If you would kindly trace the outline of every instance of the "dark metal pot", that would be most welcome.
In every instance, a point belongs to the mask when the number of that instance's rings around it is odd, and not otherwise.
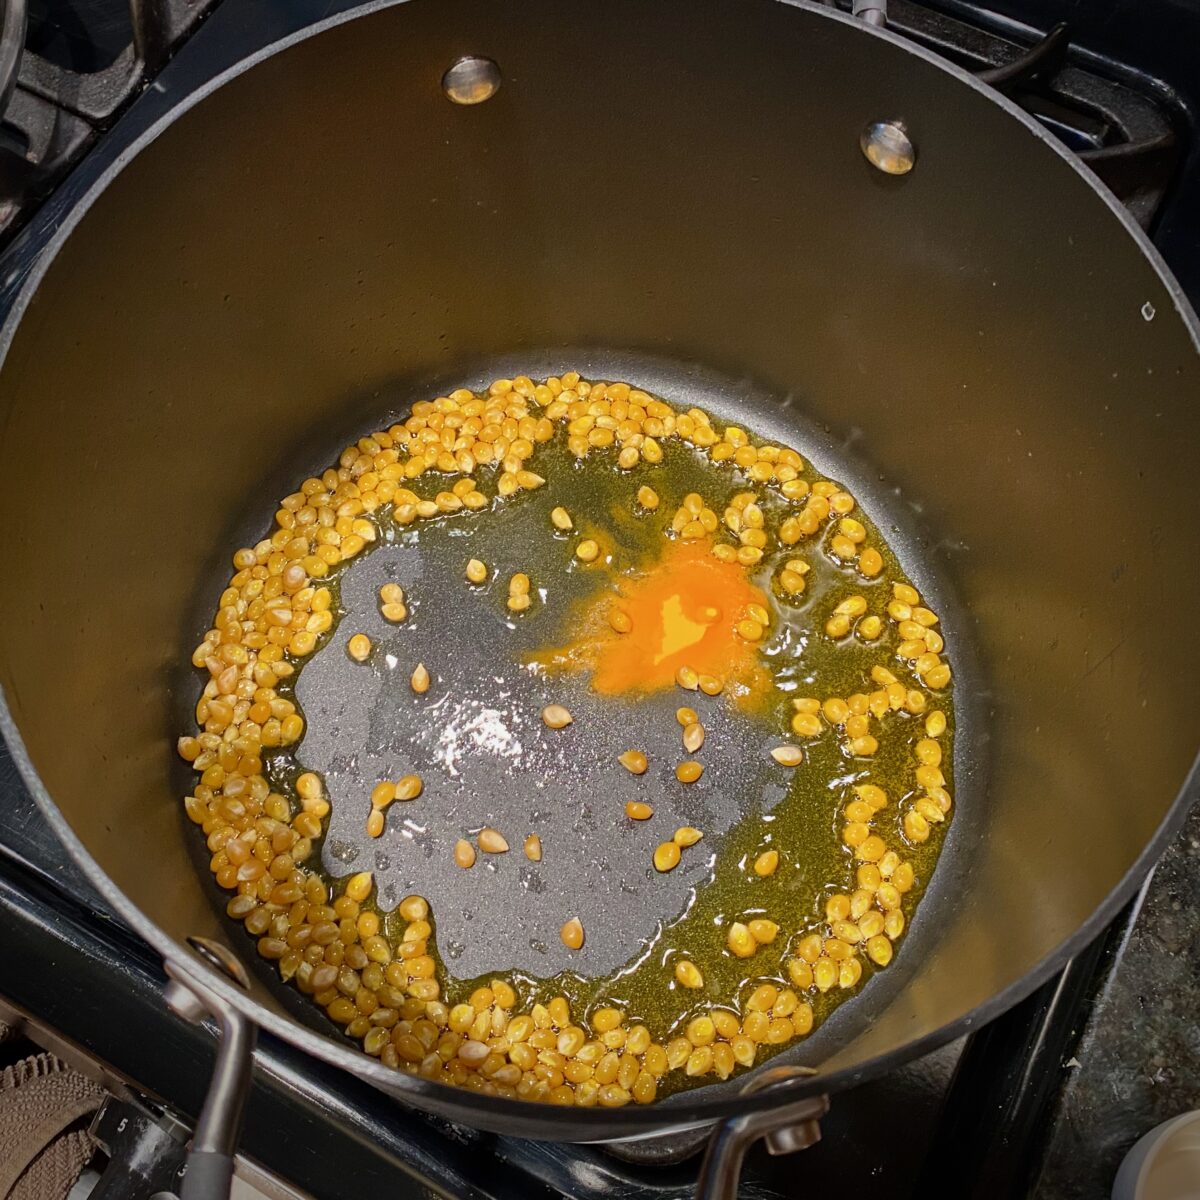
[[[1200,648],[1185,626],[1200,561],[1194,465],[1200,371],[1195,318],[1145,237],[1084,169],[1011,104],[921,49],[824,8],[775,0],[412,0],[384,5],[273,47],[156,129],[83,200],[30,281],[5,329],[0,392],[0,509],[8,555],[0,583],[0,722],[29,785],[70,852],[116,909],[233,1023],[247,1019],[419,1107],[474,1125],[532,1137],[585,1140],[635,1137],[738,1117],[726,1141],[761,1130],[780,1104],[846,1087],[957,1036],[1015,1003],[1113,916],[1179,821],[1196,745]],[[476,1096],[391,1071],[330,1036],[317,1013],[253,975],[248,992],[206,969],[186,939],[203,936],[249,958],[253,947],[219,916],[187,851],[170,740],[194,696],[175,665],[194,639],[218,558],[253,521],[268,445],[292,444],[278,478],[282,484],[380,412],[405,380],[469,377],[497,356],[551,364],[565,345],[579,369],[632,354],[668,355],[684,379],[701,363],[789,401],[821,430],[827,449],[911,513],[912,549],[948,582],[978,658],[958,752],[968,766],[948,853],[880,1003],[864,995],[829,1033],[775,1062],[819,1058],[819,1075],[745,1097],[730,1082],[643,1109],[581,1112]],[[492,100],[470,108],[446,102],[442,73],[466,53],[495,59],[504,82]],[[885,175],[865,159],[859,138],[873,122],[903,120],[918,156],[909,175]]]

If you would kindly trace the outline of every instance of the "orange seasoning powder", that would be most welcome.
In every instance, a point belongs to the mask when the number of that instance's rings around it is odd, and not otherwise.
[[[614,695],[656,691],[674,686],[680,667],[720,678],[726,685],[737,684],[742,695],[769,685],[769,677],[759,664],[755,645],[742,639],[734,629],[753,603],[769,609],[767,597],[748,580],[745,567],[713,558],[708,539],[668,543],[661,558],[645,571],[619,580],[613,592],[590,600],[580,622],[581,634],[567,646],[535,656],[535,661],[549,669],[590,669],[594,689],[601,694]],[[628,632],[616,632],[613,613],[624,613],[629,622],[617,618],[617,625],[629,625]]]

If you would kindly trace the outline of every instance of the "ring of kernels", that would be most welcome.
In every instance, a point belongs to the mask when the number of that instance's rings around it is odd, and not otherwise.
[[[329,636],[335,624],[327,578],[369,548],[386,520],[404,526],[492,505],[478,476],[491,471],[499,499],[546,485],[527,465],[538,447],[561,434],[577,459],[612,450],[617,471],[663,462],[663,440],[676,438],[740,474],[750,486],[719,514],[692,492],[675,511],[668,534],[685,541],[709,538],[715,558],[754,569],[774,542],[791,555],[772,581],[782,603],[799,603],[810,564],[796,551],[804,542],[869,581],[885,566],[847,491],[830,480],[805,478],[805,465],[795,450],[754,443],[740,427],[717,428],[699,408],[682,411],[625,383],[590,383],[572,372],[537,383],[526,377],[497,380],[482,395],[463,389],[414,407],[409,418],[347,446],[336,464],[281,500],[270,536],[233,554],[234,572],[191,663],[208,675],[195,711],[199,732],[179,739],[178,751],[198,774],[184,807],[207,838],[212,874],[231,895],[225,911],[257,940],[257,950],[366,1051],[392,1068],[494,1095],[587,1107],[652,1102],[666,1076],[725,1079],[812,1030],[816,995],[851,988],[890,960],[906,925],[905,898],[917,881],[904,844],[887,846],[875,820],[890,798],[870,782],[847,789],[840,838],[855,860],[847,886],[827,896],[823,922],[789,931],[762,917],[731,921],[725,935],[729,954],[748,960],[779,938],[788,947],[778,977],[758,983],[740,1006],[702,1006],[673,1030],[653,1031],[614,1006],[575,1016],[564,995],[522,1011],[514,986],[499,978],[452,1004],[437,977],[428,904],[417,895],[400,902],[405,934],[395,945],[382,935],[368,871],[349,877],[338,894],[308,864],[330,808],[319,776],[302,773],[291,796],[271,789],[264,774],[262,751],[295,746],[305,732],[303,718],[279,689]],[[936,615],[907,581],[897,580],[884,613],[870,613],[864,596],[848,596],[820,621],[826,637],[874,642],[892,626],[899,640],[892,666],[871,669],[872,688],[843,697],[801,697],[786,731],[804,741],[834,731],[847,755],[870,760],[892,714],[924,715],[923,736],[913,748],[915,790],[902,801],[901,828],[907,845],[918,846],[946,821],[952,804],[943,767],[948,720],[930,698],[952,682]],[[372,793],[368,829],[382,833],[389,803],[420,796],[421,779],[413,775]],[[483,853],[509,849],[500,831],[486,830],[448,850],[465,870]],[[566,554],[588,564],[602,553],[593,539],[573,542],[571,514],[556,507],[551,524],[566,539]],[[655,851],[654,867],[670,871],[703,832],[685,826]],[[705,735],[694,710],[680,708],[681,755],[699,751]],[[670,969],[676,984],[692,992],[705,986],[702,966],[681,958]],[[768,632],[769,614],[757,605],[738,625],[738,635],[755,644]],[[676,682],[684,689],[718,695],[724,681],[682,668]],[[788,504],[787,514],[772,530],[754,489],[771,489]],[[517,574],[509,581],[507,607],[517,614],[530,606],[529,577]],[[403,589],[391,585],[379,600],[387,620],[406,618]],[[789,744],[772,751],[778,765],[793,770],[804,761],[803,747]],[[587,935],[579,918],[564,913],[563,942],[577,948]],[[757,854],[749,869],[762,878],[778,869],[778,850]],[[647,514],[659,507],[660,495],[645,484],[636,491],[635,510]],[[619,761],[632,774],[645,772],[646,756],[632,748]],[[676,768],[681,783],[697,779],[704,766],[689,757]],[[472,585],[489,579],[489,567],[474,558],[465,569]],[[552,729],[572,719],[559,705],[542,714]],[[370,641],[361,634],[349,643],[352,656],[370,656]],[[414,693],[429,688],[429,673],[420,665],[411,677]],[[652,818],[651,805],[629,802],[630,819]],[[537,862],[544,848],[531,834],[524,853]]]

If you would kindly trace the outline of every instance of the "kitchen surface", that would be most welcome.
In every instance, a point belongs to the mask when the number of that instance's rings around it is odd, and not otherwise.
[[[792,1155],[773,1157],[759,1143],[747,1158],[739,1195],[760,1200],[851,1190],[858,1199],[951,1195],[960,1200],[1106,1200],[1126,1151],[1148,1130],[1200,1103],[1200,810],[1194,807],[1151,875],[1108,928],[1045,983],[999,1018],[934,1052],[833,1097],[817,1143]],[[215,1056],[211,1031],[178,1019],[162,1002],[165,978],[159,956],[115,915],[69,860],[0,745],[0,1073],[0,1119],[20,1063],[47,1052],[81,1073],[75,1120],[45,1193],[11,1192],[23,1200],[157,1200],[178,1190],[189,1135],[202,1103]],[[1085,159],[1150,236],[1194,305],[1200,305],[1200,0],[944,0],[929,4],[890,0],[888,26],[990,81]],[[175,0],[145,6],[135,28],[123,0],[37,0],[20,47],[7,18],[0,39],[17,61],[0,137],[0,313],[6,312],[48,241],[90,185],[156,121],[227,68],[284,36],[357,6],[337,0]],[[451,1197],[460,1200],[538,1200],[692,1196],[704,1139],[686,1135],[645,1143],[562,1145],[481,1132],[408,1110],[368,1085],[263,1033],[240,1143],[239,1197]]]

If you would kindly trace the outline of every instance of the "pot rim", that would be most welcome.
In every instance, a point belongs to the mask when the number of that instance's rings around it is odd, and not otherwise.
[[[360,1051],[272,1011],[215,971],[203,970],[203,983],[258,1027],[333,1066],[349,1071],[418,1109],[426,1098],[439,1110],[461,1112],[467,1122],[520,1135],[567,1141],[607,1141],[656,1135],[721,1121],[735,1114],[775,1106],[782,1098],[769,1092],[705,1099],[705,1086],[650,1105],[577,1114],[570,1109],[476,1093],[394,1070]],[[786,1097],[843,1090],[933,1051],[993,1019],[1033,992],[1067,959],[1095,939],[1137,889],[1182,824],[1200,788],[1200,758],[1196,759],[1162,823],[1124,876],[1082,924],[1019,979],[978,1006],[932,1032],[871,1059],[789,1088]],[[27,308],[59,251],[94,203],[130,162],[195,106],[261,62],[329,30],[408,2],[404,0],[372,0],[364,5],[298,30],[264,47],[211,78],[153,124],[120,153],[70,209],[24,281],[0,330],[0,371]],[[809,0],[776,0],[783,5],[857,30],[860,36],[878,38],[940,70],[995,104],[1059,156],[1107,207],[1155,271],[1200,356],[1200,321],[1156,248],[1118,200],[1080,160],[1023,110],[958,66],[902,36]],[[54,832],[104,900],[158,953],[194,975],[202,972],[195,955],[156,924],[115,885],[76,836],[39,778],[0,686],[0,729],[23,781]]]

